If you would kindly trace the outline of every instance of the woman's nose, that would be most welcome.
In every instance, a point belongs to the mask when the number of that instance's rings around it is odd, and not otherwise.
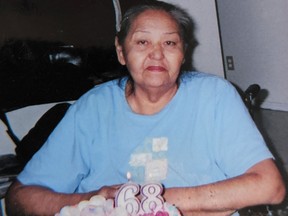
[[[164,56],[163,47],[159,44],[157,44],[153,46],[149,55],[151,59],[154,59],[159,60],[163,58]]]

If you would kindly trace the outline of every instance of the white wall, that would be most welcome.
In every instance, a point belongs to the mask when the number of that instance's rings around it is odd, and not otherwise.
[[[226,71],[227,79],[239,85],[242,89],[246,89],[251,83],[258,83],[268,94],[266,98],[263,97],[263,108],[288,111],[288,32],[288,0],[282,0],[273,1],[269,0],[248,0],[244,1],[218,0],[219,15],[222,40],[223,46],[224,56],[234,56],[235,71]]]
[[[222,77],[224,76],[221,52],[220,41],[217,20],[215,2],[210,0],[165,0],[168,2],[178,4],[187,9],[194,19],[197,27],[196,35],[199,42],[199,44],[195,51],[194,60],[195,65],[198,70],[218,75]],[[7,114],[12,127],[16,134],[20,139],[33,127],[35,123],[53,104],[49,104],[45,105],[27,107],[20,110],[16,110]],[[5,132],[6,128],[4,124],[0,121],[0,155],[3,154],[14,153],[15,146]]]

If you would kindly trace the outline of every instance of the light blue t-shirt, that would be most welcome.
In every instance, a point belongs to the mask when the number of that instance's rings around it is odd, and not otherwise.
[[[158,113],[151,115],[141,115],[133,112],[126,100],[124,91],[126,79],[112,81],[96,86],[72,105],[60,123],[52,133],[43,147],[35,155],[18,177],[23,184],[35,184],[43,185],[58,192],[85,192],[98,189],[105,185],[112,185],[127,182],[126,173],[131,172],[133,181],[141,183],[145,181],[160,181],[167,187],[195,186],[209,183],[241,175],[252,166],[265,159],[273,157],[267,148],[264,141],[237,92],[229,82],[216,76],[195,72],[189,72],[181,77],[178,91],[172,100]]]

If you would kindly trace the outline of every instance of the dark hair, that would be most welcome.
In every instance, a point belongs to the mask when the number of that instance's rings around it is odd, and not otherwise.
[[[194,49],[198,43],[194,34],[195,30],[195,26],[194,22],[187,12],[183,9],[178,6],[164,2],[160,1],[152,0],[146,0],[139,4],[135,5],[126,11],[122,19],[121,23],[121,27],[119,32],[117,32],[118,41],[120,45],[123,45],[131,26],[133,22],[137,17],[139,15],[143,12],[147,10],[161,10],[169,14],[175,21],[178,25],[180,32],[180,36],[183,41],[185,53],[185,62],[182,66],[181,71],[193,70],[194,68],[192,61],[192,56]]]

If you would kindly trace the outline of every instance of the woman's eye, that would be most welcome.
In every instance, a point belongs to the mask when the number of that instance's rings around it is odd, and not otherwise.
[[[172,41],[166,41],[165,44],[169,46],[175,46],[176,44],[176,42]]]
[[[136,44],[142,45],[146,45],[148,42],[145,40],[140,40],[136,42],[138,43]]]

